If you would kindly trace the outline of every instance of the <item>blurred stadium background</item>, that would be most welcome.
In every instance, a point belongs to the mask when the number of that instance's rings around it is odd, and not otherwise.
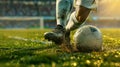
[[[55,11],[56,0],[1,0],[0,3],[0,29],[39,29],[50,28],[54,28],[56,26]],[[97,0],[97,9],[94,9],[94,11],[92,11],[87,21],[86,20],[87,24],[91,24],[97,26],[101,28],[120,28],[120,8],[119,10],[120,3],[119,5],[120,1],[120,0]]]

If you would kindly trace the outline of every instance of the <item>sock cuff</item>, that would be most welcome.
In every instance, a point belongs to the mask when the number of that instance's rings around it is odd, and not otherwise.
[[[71,14],[73,22],[75,23],[79,23],[79,22],[76,17],[75,15],[75,11]]]

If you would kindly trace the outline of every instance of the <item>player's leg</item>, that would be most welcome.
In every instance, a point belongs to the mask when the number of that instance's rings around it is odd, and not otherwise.
[[[51,32],[48,32],[44,34],[45,39],[47,39],[52,41],[56,43],[57,44],[61,44],[63,40],[63,35],[65,32],[65,28],[64,28],[68,18],[69,13],[70,13],[72,8],[72,4],[73,2],[72,1],[74,0],[56,0],[56,13],[57,27],[55,28],[56,29]]]
[[[73,30],[79,27],[81,26],[79,25],[82,25],[85,21],[89,14],[91,10],[92,7],[93,9],[93,4],[95,0],[76,0],[75,3],[75,10],[71,15],[67,25],[66,26],[66,30],[69,31]]]
[[[69,32],[75,29],[76,29],[82,25],[83,25],[91,10],[94,0],[76,0],[75,3],[75,10],[71,15],[67,25],[66,26],[66,32]],[[70,50],[74,52],[75,50],[75,52],[78,51],[75,45],[74,47],[73,45],[68,49],[72,49],[73,50]],[[68,38],[68,36],[65,36],[65,38]],[[66,41],[70,41],[68,40],[66,39]],[[65,46],[67,44],[66,42]],[[65,35],[67,35],[66,33]],[[69,44],[68,45],[69,47]],[[71,47],[72,47],[73,48],[71,48]]]
[[[63,45],[67,47],[70,51],[68,52],[73,51],[77,51],[77,49],[71,46],[70,40],[70,36],[68,35],[70,35],[70,31],[75,29],[79,27],[81,26],[79,25],[82,25],[85,21],[89,14],[91,10],[90,8],[91,8],[94,2],[94,0],[76,0],[75,3],[75,11],[71,14],[68,22],[66,26],[65,35],[63,38],[64,40],[63,41]]]
[[[64,27],[65,26],[67,21],[68,21],[69,17],[72,7],[73,1],[71,0],[56,0],[56,15],[57,25],[60,25]]]

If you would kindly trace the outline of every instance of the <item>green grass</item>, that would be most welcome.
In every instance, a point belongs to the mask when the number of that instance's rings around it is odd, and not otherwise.
[[[17,36],[30,39],[36,40],[45,41],[43,37],[43,33],[51,30],[0,30],[0,67],[34,67],[38,66],[37,67],[72,67],[76,66],[79,67],[79,66],[84,67],[120,67],[120,29],[101,29],[101,30],[103,34],[103,44],[104,50],[101,52],[81,53],[83,52],[73,53],[68,53],[61,51],[61,50],[58,46],[53,43],[54,44],[45,44],[35,43],[30,41],[28,42],[20,40],[16,40],[16,39],[9,38],[9,36]]]

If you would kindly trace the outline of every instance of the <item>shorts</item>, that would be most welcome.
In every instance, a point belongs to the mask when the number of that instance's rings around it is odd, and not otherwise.
[[[95,8],[94,1],[96,0],[74,0],[74,7],[77,6],[83,6],[87,8],[91,9]]]

